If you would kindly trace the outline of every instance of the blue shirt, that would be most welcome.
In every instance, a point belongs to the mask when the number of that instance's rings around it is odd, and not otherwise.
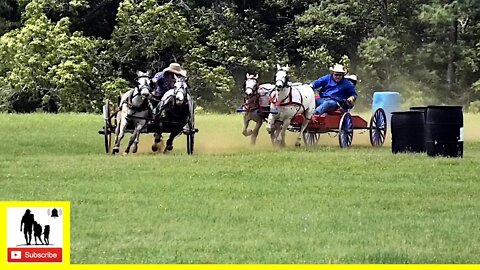
[[[325,75],[314,81],[311,84],[313,89],[317,89],[320,88],[319,91],[321,98],[328,97],[338,101],[343,101],[351,96],[358,97],[354,87],[353,83],[348,80],[344,78],[337,84],[334,80],[332,75]]]
[[[154,91],[154,95],[158,97],[160,97],[169,90],[173,88],[174,86],[174,80],[171,80],[166,77],[167,74],[163,71],[156,73],[153,78],[152,81],[156,83],[156,87]]]

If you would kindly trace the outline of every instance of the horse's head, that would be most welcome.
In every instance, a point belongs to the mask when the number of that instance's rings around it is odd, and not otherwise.
[[[275,86],[278,88],[282,88],[287,86],[288,82],[288,76],[289,66],[287,65],[283,67],[277,64],[277,71],[275,75]]]
[[[183,104],[186,100],[187,96],[187,87],[188,87],[187,83],[187,79],[186,77],[174,75],[175,83],[174,82],[174,87],[175,105],[179,105]]]
[[[249,98],[256,94],[258,90],[258,83],[257,78],[258,80],[258,74],[256,75],[251,74],[247,73],[246,76],[246,80],[244,84],[244,94],[246,98]]]
[[[150,84],[150,73],[148,72],[145,73],[141,71],[137,71],[136,86],[138,93],[139,94],[144,98],[149,96],[150,94],[151,89]]]

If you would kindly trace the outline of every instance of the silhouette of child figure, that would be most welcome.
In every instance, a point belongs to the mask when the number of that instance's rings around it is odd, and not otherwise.
[[[45,245],[49,245],[49,241],[50,227],[49,225],[45,225],[44,231],[43,235],[44,233],[44,239]]]
[[[44,244],[41,238],[42,232],[42,227],[39,223],[35,222],[34,223],[34,233],[35,245],[37,245],[37,237],[38,239],[42,245]]]

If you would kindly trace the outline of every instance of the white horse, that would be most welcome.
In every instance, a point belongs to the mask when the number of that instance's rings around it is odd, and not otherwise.
[[[157,113],[154,121],[159,125],[158,132],[154,134],[154,142],[152,146],[152,151],[158,151],[162,136],[162,132],[169,132],[170,134],[165,147],[164,152],[173,150],[173,139],[182,132],[182,130],[189,121],[193,121],[193,100],[188,91],[188,86],[186,77],[174,75],[175,82],[174,84],[174,88],[167,91],[163,96],[157,107]]]
[[[277,64],[277,71],[275,75],[276,96],[277,100],[276,104],[278,115],[270,114],[268,121],[273,144],[285,146],[285,136],[286,130],[294,116],[298,114],[303,114],[304,118],[301,128],[296,140],[295,146],[301,146],[301,137],[315,111],[315,100],[313,88],[306,84],[289,84],[288,77],[288,73],[289,69],[288,65],[282,67]]]
[[[264,84],[258,85],[258,74],[256,75],[246,73],[246,80],[243,86],[244,95],[243,114],[243,122],[244,122],[242,134],[245,136],[251,136],[251,144],[255,145],[258,134],[261,127],[263,123],[269,115],[271,97],[270,96],[275,86],[272,84]],[[250,121],[254,121],[256,124],[253,130],[248,128]]]
[[[117,114],[117,125],[115,133],[115,144],[111,154],[115,154],[119,153],[120,143],[124,136],[126,129],[128,123],[134,128],[127,147],[125,150],[124,154],[128,154],[130,151],[130,147],[133,145],[132,153],[136,153],[138,148],[139,137],[142,130],[146,125],[149,114],[149,109],[151,109],[151,105],[149,101],[150,89],[150,85],[149,72],[145,73],[137,71],[136,87],[128,91],[122,95],[119,105],[121,109]]]

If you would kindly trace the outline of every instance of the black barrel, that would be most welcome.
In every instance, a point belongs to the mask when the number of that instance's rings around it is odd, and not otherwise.
[[[392,140],[392,153],[405,152],[425,152],[425,117],[423,111],[403,111],[401,112],[392,112],[391,126]]]
[[[410,107],[410,109],[409,107],[410,111],[420,111],[424,113],[424,116],[426,116],[426,113],[427,107]]]
[[[426,148],[428,156],[463,157],[463,112],[461,106],[427,106],[426,125]]]

